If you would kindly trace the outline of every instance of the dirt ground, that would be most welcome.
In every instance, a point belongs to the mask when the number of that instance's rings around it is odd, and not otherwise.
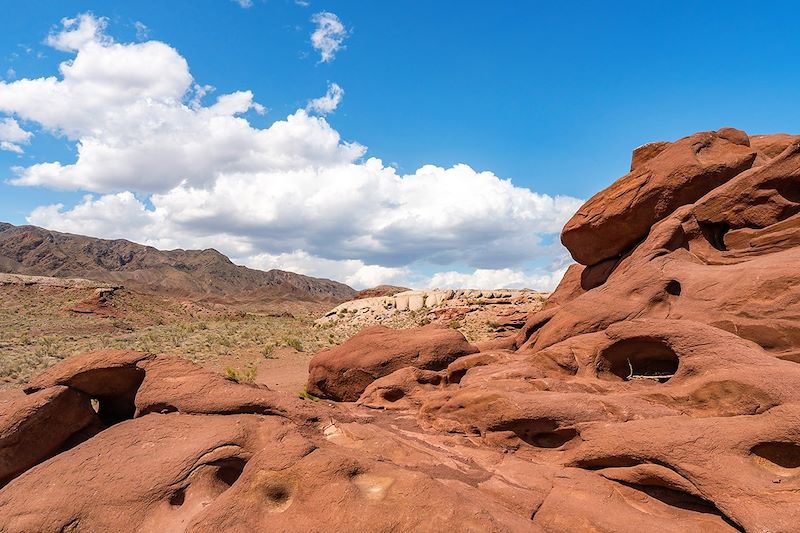
[[[369,324],[344,322],[322,326],[314,323],[334,305],[305,302],[284,302],[255,311],[212,303],[200,303],[137,293],[121,288],[98,295],[96,288],[55,286],[44,284],[18,284],[0,283],[0,389],[12,389],[24,383],[34,374],[73,354],[105,348],[119,348],[178,355],[239,381],[262,383],[273,389],[293,393],[303,392],[306,380],[308,363],[315,352],[340,344]],[[492,334],[491,314],[484,317],[480,309],[473,309],[457,321],[446,315],[440,318],[447,325],[463,329],[471,342]],[[414,313],[384,323],[387,327],[404,328],[431,323],[432,314]]]
[[[312,353],[346,340],[343,335],[315,328],[313,322],[329,306],[317,304],[294,305],[291,312],[279,308],[274,312],[254,312],[212,304],[195,303],[134,293],[123,289],[115,291],[108,304],[99,313],[71,311],[93,297],[94,290],[31,285],[0,285],[0,388],[15,386],[28,380],[32,374],[76,353],[105,348],[121,348],[178,355],[223,373],[227,368],[244,375],[265,362],[279,367],[304,368]]]

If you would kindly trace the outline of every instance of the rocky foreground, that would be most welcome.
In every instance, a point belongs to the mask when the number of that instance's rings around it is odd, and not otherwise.
[[[236,384],[179,358],[128,351],[103,351],[72,357],[42,373],[22,390],[0,399],[0,531],[548,531],[793,532],[800,520],[800,138],[783,135],[751,136],[730,128],[636,149],[631,172],[588,201],[565,227],[561,239],[577,261],[543,308],[530,316],[509,349],[477,349],[454,329],[431,326],[403,331],[371,327],[339,347],[319,353],[310,363],[308,399],[303,400],[263,388]],[[313,401],[311,394],[348,402]]]

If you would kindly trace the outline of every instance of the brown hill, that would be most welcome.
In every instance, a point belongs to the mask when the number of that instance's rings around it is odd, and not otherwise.
[[[293,300],[336,302],[350,300],[357,292],[348,286],[331,280],[315,278],[279,270],[261,271],[234,264],[224,255],[214,249],[165,251],[124,240],[108,240],[52,231],[32,226],[16,226],[0,222],[0,271],[9,273],[67,278],[88,278],[109,283],[121,284],[137,291],[170,295],[199,300],[251,303]]]

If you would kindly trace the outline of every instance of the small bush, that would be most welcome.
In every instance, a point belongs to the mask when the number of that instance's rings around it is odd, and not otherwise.
[[[257,371],[255,367],[251,366],[243,371],[232,367],[227,367],[225,370],[225,375],[226,379],[242,384],[252,384],[255,380]]]
[[[268,344],[263,348],[261,353],[265,359],[273,359],[277,358],[273,355],[273,353],[275,346],[274,344]]]
[[[299,352],[304,352],[302,342],[298,339],[294,337],[285,337],[284,340],[284,344],[289,347],[293,348]]]
[[[316,402],[321,400],[317,397],[310,393],[305,389],[303,390],[298,392],[297,394],[300,399],[304,399],[313,401]]]
[[[41,337],[38,342],[39,346],[36,348],[35,353],[38,357],[59,357],[59,353],[60,349],[59,343],[54,339],[49,337]]]
[[[450,328],[455,329],[459,329],[461,326],[462,325],[460,321],[456,319],[452,319],[448,324]]]

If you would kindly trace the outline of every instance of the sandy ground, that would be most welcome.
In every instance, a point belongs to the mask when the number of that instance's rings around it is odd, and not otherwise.
[[[296,393],[305,390],[308,373],[308,364],[313,354],[302,353],[288,348],[275,351],[280,353],[273,359],[266,359],[258,365],[257,370],[256,382],[265,385],[273,390],[291,393]]]

